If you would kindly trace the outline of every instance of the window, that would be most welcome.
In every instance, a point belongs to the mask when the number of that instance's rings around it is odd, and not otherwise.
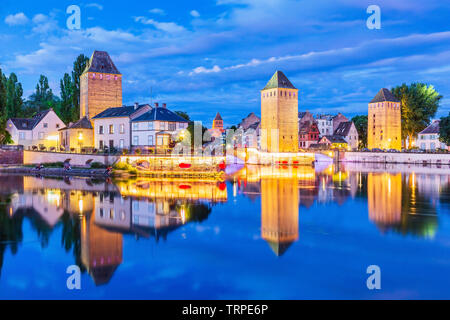
[[[125,132],[125,125],[124,124],[120,124],[119,129],[120,134],[124,134]]]
[[[114,125],[109,125],[109,134],[114,134]]]
[[[43,126],[44,128],[48,128],[48,123],[44,123]]]
[[[101,136],[104,132],[104,130],[103,126],[99,126],[99,134],[101,134]]]
[[[122,138],[119,142],[119,147],[120,149],[124,149],[124,141]]]
[[[134,131],[138,130],[139,124],[137,123],[133,123],[133,130],[136,130]]]
[[[20,132],[19,135],[19,140],[25,140],[25,133],[24,132]]]
[[[56,124],[56,128],[59,128],[61,126],[58,124]]]
[[[115,214],[114,213],[114,209],[111,208],[109,212],[109,217],[112,221],[114,218]]]
[[[154,137],[153,135],[149,135],[148,138],[148,144],[149,146],[153,146],[154,144]]]
[[[138,144],[139,146],[139,136],[133,136],[133,145],[137,146]]]
[[[154,125],[152,121],[151,121],[149,122],[148,123],[148,130],[153,130],[154,129]]]
[[[176,123],[169,123],[168,126],[168,130],[171,131],[175,131],[176,129]]]
[[[38,138],[41,140],[44,139],[44,132],[39,132],[38,134]]]
[[[109,147],[111,151],[114,147],[114,140],[109,140]]]
[[[103,140],[100,140],[99,143],[99,149],[104,149],[104,144]]]

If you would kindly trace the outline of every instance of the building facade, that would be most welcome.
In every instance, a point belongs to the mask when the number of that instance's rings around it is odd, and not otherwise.
[[[369,104],[368,111],[368,148],[392,149],[401,150],[401,112],[400,101],[387,89],[383,87]]]
[[[83,73],[80,77],[80,119],[87,116],[89,120],[109,108],[122,107],[122,76],[114,64],[108,53],[103,51],[94,51],[94,52]]]
[[[217,112],[216,116],[213,121],[212,126],[212,128],[208,130],[212,138],[218,138],[222,137],[223,133],[225,132],[223,124],[223,120],[219,112]]]
[[[346,122],[341,122],[337,128],[334,133],[335,136],[339,136],[343,138],[347,143],[348,144],[348,148],[352,150],[357,150],[359,146],[359,136],[356,128],[353,122],[352,121],[348,121]]]
[[[187,129],[189,121],[168,109],[164,103],[162,107],[155,103],[155,107],[149,111],[132,120],[132,139],[131,143],[134,148],[149,148],[158,151],[164,151],[168,148],[173,136],[182,130]]]
[[[115,149],[117,150],[130,149],[132,145],[131,120],[136,118],[151,110],[151,107],[147,104],[142,105],[136,104],[133,106],[127,106],[115,108],[109,108],[92,118],[94,126],[94,147],[100,150],[104,150],[106,149],[111,150]]]
[[[418,138],[416,143],[419,148],[423,150],[430,151],[435,151],[438,149],[448,149],[447,145],[439,140],[439,135],[440,127],[439,129],[440,120],[434,120],[430,125],[418,134]]]
[[[333,134],[342,122],[347,122],[350,120],[347,117],[340,113],[337,114],[337,115],[332,118],[332,122],[333,128],[332,134]]]
[[[60,138],[60,143],[61,149],[64,149],[65,151],[78,152],[85,152],[89,150],[94,148],[94,132],[93,127],[91,121],[86,117],[84,117],[78,121],[74,123],[70,123],[67,127],[59,130]]]
[[[299,148],[309,148],[313,144],[317,144],[319,140],[319,130],[316,122],[315,121],[311,122],[307,121],[301,124],[299,131]]]
[[[264,152],[281,152],[283,153],[298,152],[298,91],[281,71],[277,71],[270,80],[261,92],[261,150]]]
[[[320,138],[326,135],[332,135],[334,131],[333,130],[333,116],[329,115],[317,115],[315,118],[316,121],[318,126]]]
[[[51,108],[47,110],[38,113],[32,118],[16,118],[8,119],[6,126],[6,129],[10,134],[15,145],[23,145],[26,149],[33,148],[42,149],[44,148],[48,150],[55,148],[58,149],[60,143],[58,130],[65,127],[64,123]]]

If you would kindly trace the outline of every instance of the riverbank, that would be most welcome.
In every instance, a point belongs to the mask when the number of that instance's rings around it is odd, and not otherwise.
[[[450,165],[450,154],[415,153],[394,153],[372,152],[345,152],[345,153],[340,160],[341,162],[366,163],[382,163],[403,164],[426,165],[439,165],[446,166]]]
[[[10,166],[6,167],[0,167],[0,173],[20,174],[29,175],[51,176],[56,177],[72,176],[87,177],[108,177],[109,175],[105,173],[105,169],[77,168],[74,168],[70,170],[65,170],[62,168],[47,168],[37,169],[33,167],[21,166]]]

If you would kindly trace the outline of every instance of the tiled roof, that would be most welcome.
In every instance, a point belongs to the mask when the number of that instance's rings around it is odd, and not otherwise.
[[[342,136],[338,135],[327,135],[323,137],[327,138],[331,143],[346,143],[346,142]]]
[[[389,102],[400,102],[388,89],[384,88],[382,88],[372,100],[370,103],[375,103],[388,101]]]
[[[47,110],[41,111],[31,118],[12,118],[10,119],[19,131],[20,130],[31,130],[35,128],[39,122],[53,109],[49,109]]]
[[[107,109],[99,114],[93,117],[93,119],[107,118],[128,117],[145,106],[148,106],[145,104],[143,105],[139,105],[136,109],[135,106],[127,106],[112,108]]]
[[[317,126],[316,123],[312,122],[312,124],[310,121],[306,121],[301,123],[300,122],[299,133],[302,134],[307,134],[311,132],[313,126],[315,125]],[[317,127],[316,129],[316,131],[318,131]]]
[[[112,74],[120,74],[119,70],[118,70],[107,52],[103,51],[94,51],[88,63],[84,72],[94,72]]]
[[[91,122],[87,117],[83,117],[83,118],[65,128],[59,130],[61,131],[71,129],[93,129],[92,123]]]
[[[278,88],[296,89],[284,74],[284,73],[280,71],[276,71],[275,73],[266,85],[263,90]]]
[[[168,109],[163,107],[156,107],[133,120],[131,121],[136,122],[149,121],[153,121],[160,120],[158,121],[179,122],[183,122],[188,123],[189,121]]]
[[[336,129],[334,133],[334,135],[337,135],[344,136],[344,137],[348,135],[350,130],[352,126],[352,122],[350,121],[346,121],[348,122],[341,122],[337,128]]]
[[[440,120],[434,120],[430,125],[420,132],[418,133],[421,134],[439,134],[440,130]]]

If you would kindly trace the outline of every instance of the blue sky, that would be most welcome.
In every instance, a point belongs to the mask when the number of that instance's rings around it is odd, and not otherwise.
[[[400,84],[420,81],[433,84],[444,97],[438,116],[446,115],[450,110],[450,33],[448,20],[450,16],[450,2],[435,0],[333,0],[207,0],[187,1],[175,0],[163,1],[55,1],[22,1],[2,0],[0,11],[0,66],[5,73],[15,72],[24,86],[26,97],[32,93],[40,74],[47,75],[55,93],[59,94],[59,80],[65,72],[70,72],[75,58],[80,52],[90,56],[95,49],[108,51],[123,75],[124,103],[149,102],[152,88],[154,101],[167,102],[170,109],[187,111],[193,119],[205,121],[208,126],[218,110],[222,113],[226,126],[237,123],[250,112],[260,113],[259,91],[276,70],[282,70],[300,91],[299,109],[303,111],[335,113],[340,111],[349,116],[367,113],[367,104],[381,87],[390,87]],[[367,7],[373,3],[381,7],[381,30],[370,30],[366,27]],[[68,30],[66,8],[74,3],[81,8],[81,30]]]

